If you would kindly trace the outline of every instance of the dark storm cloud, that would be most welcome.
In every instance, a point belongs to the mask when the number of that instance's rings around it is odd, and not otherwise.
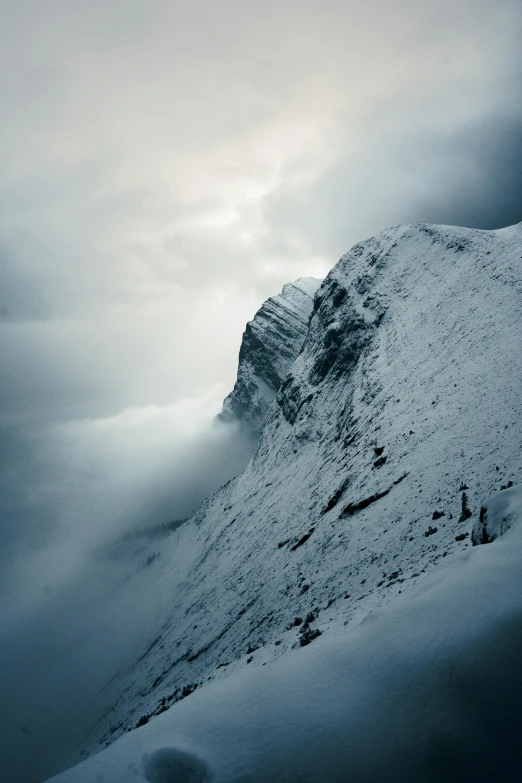
[[[449,224],[454,224],[483,229],[497,229],[522,221],[522,113],[518,116],[494,115],[486,117],[444,136],[418,140],[412,161],[407,155],[405,163],[411,162],[413,171],[422,159],[428,161],[426,182],[420,202],[412,207],[415,220]],[[522,102],[522,90],[519,97]]]
[[[514,91],[512,104],[463,124],[441,130],[431,128],[413,132],[403,128],[398,132],[392,128],[374,135],[363,156],[348,156],[337,159],[309,189],[287,190],[273,196],[267,204],[267,219],[274,228],[273,237],[286,238],[299,235],[307,240],[310,252],[329,250],[334,257],[347,251],[352,244],[389,226],[401,223],[424,222],[464,226],[489,230],[511,225],[522,220],[522,113],[513,110],[522,104],[522,90]],[[301,233],[304,224],[307,232]]]

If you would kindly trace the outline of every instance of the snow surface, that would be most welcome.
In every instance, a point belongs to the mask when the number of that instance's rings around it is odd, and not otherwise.
[[[510,528],[516,518],[522,514],[522,509],[520,505],[520,494],[517,488],[506,485],[504,491],[496,494],[481,506],[479,518],[474,525],[471,538],[474,545],[490,543],[503,534]]]
[[[489,675],[502,701],[502,673],[509,670],[507,634],[519,642],[508,612],[519,617],[521,605],[509,590],[496,566],[519,547],[516,528],[506,533],[514,548],[507,551],[502,538],[490,547],[471,548],[470,531],[479,523],[482,501],[510,482],[522,482],[522,355],[522,225],[494,232],[417,224],[393,228],[358,245],[339,261],[317,292],[305,342],[271,405],[256,453],[244,474],[213,494],[190,520],[167,537],[144,577],[129,580],[113,603],[139,604],[135,641],[105,688],[93,696],[100,705],[100,721],[83,747],[83,755],[93,753],[143,722],[150,722],[114,745],[126,748],[138,777],[143,767],[140,755],[174,747],[174,755],[164,754],[152,774],[162,781],[162,768],[178,764],[177,751],[197,754],[221,780],[263,780],[277,768],[293,747],[299,757],[288,780],[328,780],[327,758],[339,744],[352,749],[344,755],[353,780],[383,779],[377,748],[393,773],[394,751],[410,730],[422,730],[422,705],[438,698],[454,703],[453,718],[445,724],[429,723],[433,744],[419,736],[419,754],[410,763],[423,765],[439,741],[448,758],[454,759],[456,740],[483,753],[483,731],[465,704],[479,710],[482,690],[476,690],[494,649],[500,663]],[[488,633],[497,611],[500,649],[493,640],[479,645],[479,628]],[[147,744],[148,726],[166,727],[157,744]],[[273,720],[268,709],[279,692],[286,705]],[[477,584],[479,568],[467,563],[479,563],[487,577],[484,590]],[[336,689],[345,695],[334,711],[329,717]],[[342,741],[333,726],[341,718],[346,728]],[[370,649],[376,656],[367,673],[364,665]],[[467,660],[477,673],[466,682]],[[380,773],[364,765],[370,755]],[[365,737],[356,725],[369,721]],[[509,567],[515,585],[515,562],[520,552]],[[453,599],[443,587],[453,583]],[[304,724],[303,712],[316,717]],[[436,582],[423,579],[431,571]]]
[[[273,663],[207,685],[143,727],[119,739],[109,749],[53,779],[54,783],[181,783],[209,781],[228,783],[276,781],[348,781],[414,783],[448,780],[463,781],[520,780],[519,740],[522,691],[519,656],[522,649],[522,485],[497,496],[499,504],[508,501],[513,514],[513,527],[496,543],[452,555],[444,564],[418,581],[415,589],[368,616],[354,631],[341,630]],[[501,513],[493,502],[492,518]]]

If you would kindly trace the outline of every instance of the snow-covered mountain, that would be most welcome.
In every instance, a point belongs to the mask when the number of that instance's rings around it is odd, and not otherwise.
[[[237,385],[223,408],[255,430],[266,416],[256,452],[244,473],[213,494],[192,518],[164,540],[160,557],[151,564],[142,592],[138,641],[104,693],[107,709],[84,752],[94,751],[185,698],[211,680],[225,678],[246,666],[260,668],[287,653],[290,660],[317,638],[337,635],[345,625],[350,633],[379,607],[417,594],[426,572],[435,571],[442,560],[459,563],[470,542],[471,525],[480,523],[482,500],[509,483],[522,480],[522,225],[491,232],[427,225],[398,226],[355,246],[332,270],[317,292],[302,349],[293,363],[308,319],[305,306],[265,305],[245,333]],[[139,769],[129,780],[171,780],[164,777],[144,777]],[[188,708],[179,705],[171,713],[182,721]],[[208,689],[208,700],[222,698],[222,691]],[[218,780],[267,780],[245,776]],[[296,702],[296,722],[303,706]]]
[[[304,650],[295,650],[265,668],[248,667],[229,678],[209,684],[137,730],[120,738],[108,749],[55,779],[56,783],[253,783],[312,781],[376,783],[440,783],[444,781],[517,783],[520,778],[519,744],[522,679],[520,674],[522,569],[522,485],[495,494],[485,505],[493,529],[499,529],[507,517],[512,528],[491,546],[481,546],[449,556],[432,574],[420,576],[414,590],[399,596],[354,629],[337,628]]]
[[[283,381],[301,349],[308,330],[308,324],[313,308],[314,296],[321,282],[313,278],[301,278],[284,286],[281,293],[267,300],[248,324],[243,335],[239,356],[237,379],[233,390],[226,398],[218,418],[223,421],[239,421],[251,431],[258,434],[262,428],[271,405]]]

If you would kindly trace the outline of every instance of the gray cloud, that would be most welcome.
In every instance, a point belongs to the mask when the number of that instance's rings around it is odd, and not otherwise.
[[[493,114],[452,130],[393,134],[372,141],[372,148],[364,158],[348,157],[337,161],[307,189],[280,191],[267,204],[267,219],[273,227],[271,242],[291,237],[307,242],[310,254],[328,251],[335,257],[344,252],[354,243],[379,231],[382,227],[400,223],[427,222],[490,229],[500,228],[522,221],[522,116]]]
[[[343,150],[309,186],[296,188],[284,184],[265,201],[266,219],[272,229],[269,239],[269,249],[278,244],[291,253],[293,244],[306,243],[309,254],[329,252],[333,258],[346,251],[354,243],[390,225],[414,222],[431,222],[485,229],[500,228],[522,220],[522,111],[522,63],[517,55],[508,74],[497,74],[488,100],[470,117],[439,121],[426,121],[424,110],[429,116],[431,96],[407,95],[395,106],[387,100],[376,103],[371,112],[361,123],[362,144],[355,153],[347,154]],[[335,141],[341,150],[349,146],[341,131],[341,141]],[[503,79],[502,89],[496,94],[494,87]]]
[[[210,426],[209,417],[217,401],[215,392],[202,401],[196,398],[173,406],[131,409],[111,419],[87,420],[10,431],[2,430],[0,493],[4,501],[2,507],[0,575],[0,692],[7,709],[0,715],[3,773],[11,781],[38,782],[72,761],[100,715],[117,695],[105,688],[131,650],[143,643],[135,631],[154,608],[157,597],[156,580],[161,579],[163,539],[171,521],[188,517],[206,496],[231,476],[243,469],[254,445],[234,429]]]

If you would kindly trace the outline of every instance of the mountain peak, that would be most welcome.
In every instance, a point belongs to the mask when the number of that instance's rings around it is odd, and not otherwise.
[[[242,340],[239,356],[237,379],[233,390],[224,401],[223,408],[217,419],[222,421],[238,421],[253,433],[259,433],[262,427],[283,380],[302,347],[307,332],[309,319],[312,312],[315,293],[321,284],[320,280],[308,277],[284,285],[281,293],[266,300],[246,327]]]

